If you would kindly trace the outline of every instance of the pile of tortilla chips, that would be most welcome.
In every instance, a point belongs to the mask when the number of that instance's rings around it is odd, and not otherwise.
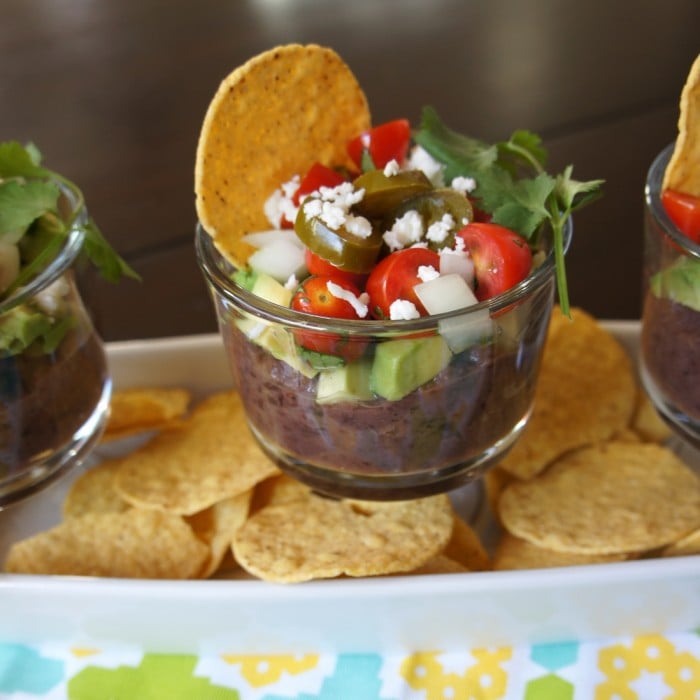
[[[13,545],[4,564],[7,572],[141,578],[193,579],[210,577],[238,567],[264,580],[289,583],[318,578],[406,573],[418,570],[436,572],[473,570],[488,567],[488,558],[475,532],[457,517],[446,495],[406,502],[379,503],[325,498],[283,475],[257,445],[247,427],[239,394],[226,390],[203,399],[188,413],[125,456],[109,459],[82,473],[72,484],[63,503],[63,521],[55,527]],[[143,431],[153,432],[153,414],[143,410],[162,396],[163,389],[116,391],[112,404],[121,408],[127,399],[137,416],[144,417]],[[129,421],[134,431],[138,422]]]
[[[443,573],[566,566],[621,561],[639,557],[700,554],[700,477],[663,444],[669,434],[635,381],[634,369],[623,347],[590,315],[574,308],[572,321],[555,311],[548,335],[533,416],[521,439],[506,459],[486,474],[487,499],[501,527],[492,552],[485,547],[491,533],[478,532],[457,516],[448,495],[391,503],[326,499],[281,473],[255,442],[247,427],[239,395],[233,390],[213,394],[185,410],[185,390],[139,388],[115,392],[113,404],[129,434],[143,432],[149,438],[133,450],[86,470],[72,484],[63,504],[63,521],[54,528],[14,544],[4,565],[7,572],[175,579],[252,576],[272,582],[291,583],[323,578]]]
[[[555,311],[549,331],[533,413],[520,441],[502,462],[485,476],[490,505],[503,529],[492,560],[495,569],[536,568],[615,561],[659,554],[663,555],[700,553],[700,477],[664,444],[670,430],[659,420],[635,379],[634,368],[623,347],[599,324],[581,309],[573,309],[571,321]]]

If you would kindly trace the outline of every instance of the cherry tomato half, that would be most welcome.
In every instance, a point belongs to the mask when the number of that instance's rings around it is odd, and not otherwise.
[[[310,275],[314,275],[329,276],[335,280],[339,279],[343,279],[358,288],[363,288],[367,279],[367,275],[342,270],[333,264],[307,248],[305,251],[305,261],[306,267]]]
[[[349,301],[331,293],[328,288],[328,283],[334,283],[357,297],[361,294],[359,289],[340,277],[317,275],[308,277],[294,294],[291,303],[291,309],[320,316],[342,319],[361,319],[355,308]],[[294,332],[297,343],[308,350],[341,357],[347,361],[355,360],[363,354],[367,346],[367,342],[360,338],[350,338],[337,334],[308,330],[297,330]]]
[[[362,155],[364,151],[368,151],[376,168],[381,169],[393,159],[400,163],[405,159],[409,147],[411,134],[409,121],[405,119],[397,119],[374,127],[356,137],[347,144],[347,152],[358,167],[362,168]]]
[[[668,189],[663,191],[661,197],[662,203],[669,217],[673,222],[685,235],[696,243],[700,243],[700,198]]]
[[[418,275],[419,268],[423,266],[429,266],[439,271],[440,258],[436,252],[429,249],[416,247],[396,251],[383,258],[371,272],[366,283],[366,290],[370,298],[370,313],[374,318],[385,319],[390,319],[390,307],[393,302],[400,299],[412,302],[421,315],[426,315],[425,309],[414,291],[414,287],[423,281]]]
[[[334,187],[347,180],[340,172],[316,162],[309,169],[305,175],[301,180],[299,186],[291,198],[294,205],[298,207],[301,201],[310,193],[319,189],[323,186]],[[294,221],[290,221],[286,216],[283,216],[280,224],[282,229],[294,228]]]
[[[341,173],[316,161],[311,167],[301,181],[299,187],[291,198],[297,207],[306,195],[319,189],[323,186],[330,187],[335,187],[343,183],[346,179]]]
[[[496,224],[485,222],[474,222],[464,227],[457,234],[463,239],[474,263],[476,286],[475,294],[478,300],[482,301],[506,291],[524,279],[530,272],[532,265],[532,255],[527,241],[514,231]]]

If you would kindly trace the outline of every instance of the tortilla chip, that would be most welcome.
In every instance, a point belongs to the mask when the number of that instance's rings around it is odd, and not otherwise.
[[[686,556],[700,554],[700,528],[697,529],[662,550],[660,554],[664,557],[677,556]]]
[[[515,477],[506,471],[496,465],[486,470],[484,474],[483,479],[486,500],[492,515],[498,517],[498,502],[501,494],[505,488]]]
[[[120,496],[133,505],[161,510],[183,515],[192,515],[207,508],[224,499],[244,493],[261,481],[277,473],[278,469],[262,451],[248,429],[241,400],[236,391],[217,393],[204,400],[194,408],[183,429],[173,432],[161,433],[141,448],[121,459],[115,475],[115,487]]]
[[[199,219],[207,233],[212,236],[218,249],[236,266],[243,266],[253,249],[241,239],[247,233],[271,228],[263,212],[264,203],[276,189],[296,175],[303,176],[316,160],[327,166],[351,165],[346,149],[347,142],[370,127],[370,116],[366,98],[350,69],[333,50],[319,46],[291,44],[267,51],[249,60],[224,79],[210,104],[203,123],[197,147],[195,170],[196,209]]]
[[[680,104],[680,112],[678,124],[678,133],[673,152],[666,169],[662,185],[663,189],[668,189],[700,197],[700,55],[698,55],[693,64],[681,93]]]
[[[671,437],[672,431],[668,424],[662,419],[648,396],[644,390],[640,388],[638,392],[638,397],[636,409],[632,420],[631,429],[643,440],[651,442],[663,443]]]
[[[487,570],[491,568],[490,558],[478,535],[472,527],[455,514],[452,532],[449,540],[442,553],[446,557],[462,566],[465,570],[476,571]]]
[[[117,492],[114,486],[114,476],[119,463],[115,461],[104,461],[81,474],[71,485],[67,493],[62,506],[62,513],[64,518],[80,517],[89,513],[116,513],[125,511],[131,507]]]
[[[629,425],[634,411],[637,392],[636,379],[631,362],[622,345],[588,313],[576,308],[571,311],[572,321],[555,309],[549,329],[532,415],[521,436],[512,449],[499,464],[500,468],[520,479],[529,479],[542,471],[557,458],[571,450],[608,439]]]
[[[411,575],[430,575],[441,574],[466,573],[471,570],[459,562],[443,554],[438,554],[427,562],[416,569],[408,573]]]
[[[548,550],[516,537],[506,532],[499,541],[494,554],[493,567],[495,571],[550,568],[615,562],[627,560],[627,556],[623,554],[585,554]]]
[[[176,388],[143,388],[139,387],[115,391],[112,395],[108,420],[102,440],[107,441],[117,439],[138,433],[181,425],[180,419],[184,416],[188,408],[191,396],[187,390]]]
[[[542,475],[529,481],[511,483],[500,497],[500,517],[505,528],[512,534],[545,549],[585,554],[639,553],[667,545],[700,526],[700,478],[670,450],[652,443],[607,442],[579,450],[564,457]]]
[[[159,579],[180,579],[193,578],[201,569],[208,555],[208,549],[196,536],[182,518],[169,514],[137,509],[132,509],[119,513],[91,513],[78,518],[71,518],[51,529],[14,544],[10,550],[5,563],[5,571],[15,573],[54,575],[70,575]]]
[[[268,506],[251,516],[235,536],[233,546],[234,557],[248,572],[265,580],[281,583],[290,583],[348,575],[353,577],[372,576],[412,571],[423,565],[443,550],[451,535],[453,524],[453,514],[449,499],[445,494],[412,501],[382,502],[369,502],[353,500],[332,500],[309,492],[304,499]]]
[[[204,567],[199,573],[199,578],[207,578],[219,569],[227,553],[230,549],[235,533],[243,524],[247,518],[252,494],[252,489],[239,495],[222,500],[204,511],[185,518],[195,533],[209,548],[210,554]]]

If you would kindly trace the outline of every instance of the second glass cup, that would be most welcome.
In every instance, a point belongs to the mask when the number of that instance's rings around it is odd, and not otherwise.
[[[60,251],[39,275],[0,304],[0,509],[33,494],[79,463],[99,439],[107,416],[111,386],[103,344],[94,328],[74,279],[73,268],[83,245],[84,231],[75,225],[69,232]],[[76,204],[70,192],[65,191],[63,204],[69,209],[65,216],[84,224],[88,217],[84,207],[74,211]]]
[[[645,188],[644,233],[644,301],[641,338],[641,373],[643,384],[659,413],[682,438],[700,447],[700,245],[683,234],[670,218],[661,199],[664,174],[673,150],[672,144],[661,152],[650,167]]]

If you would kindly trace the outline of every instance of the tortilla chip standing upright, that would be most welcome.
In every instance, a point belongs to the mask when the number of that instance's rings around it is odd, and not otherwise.
[[[370,115],[365,95],[351,70],[333,50],[321,46],[292,44],[272,49],[256,56],[237,68],[223,80],[207,110],[198,142],[195,166],[196,209],[200,221],[207,233],[212,236],[219,251],[236,266],[243,265],[254,249],[241,239],[246,233],[269,229],[262,205],[278,187],[295,175],[303,176],[312,164],[317,161],[327,166],[352,165],[346,150],[346,142],[370,127]]]
[[[680,112],[678,124],[678,134],[672,155],[665,172],[662,187],[700,198],[700,128],[700,53],[693,64],[681,93],[680,104]]]

